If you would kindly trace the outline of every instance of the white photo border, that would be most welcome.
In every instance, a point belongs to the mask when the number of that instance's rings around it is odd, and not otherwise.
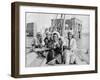
[[[20,32],[19,39],[20,39],[19,43],[20,41],[19,46],[20,49],[19,54],[19,66],[20,64],[19,69],[20,69],[19,72],[20,76],[22,74],[35,74],[50,73],[65,72],[71,72],[80,71],[84,71],[95,70],[95,63],[96,65],[95,60],[95,23],[96,25],[95,20],[95,10],[83,9],[66,8],[59,8],[49,7],[45,7],[29,6],[20,6],[19,9],[20,10],[19,13],[20,11],[19,15],[20,13],[19,20],[20,21],[19,28]],[[83,14],[90,15],[90,64],[88,65],[77,65],[79,66],[75,65],[59,66],[47,67],[43,68],[45,67],[28,67],[30,68],[25,67],[25,12],[38,12],[53,13],[57,13],[72,14]]]

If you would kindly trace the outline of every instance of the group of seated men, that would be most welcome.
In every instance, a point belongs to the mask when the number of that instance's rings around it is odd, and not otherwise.
[[[36,38],[33,39],[32,44],[33,49],[38,48],[42,48],[44,47],[49,49],[45,51],[46,55],[46,56],[42,53],[44,52],[39,52],[39,55],[42,55],[42,57],[46,57],[46,64],[71,64],[75,63],[75,54],[74,56],[75,52],[76,48],[77,48],[76,43],[76,41],[71,33],[67,34],[65,34],[69,37],[62,38],[59,33],[59,32],[56,31],[52,33],[48,32],[46,32],[45,35],[46,35],[44,39],[43,40],[42,35],[39,31],[39,33],[37,33]]]

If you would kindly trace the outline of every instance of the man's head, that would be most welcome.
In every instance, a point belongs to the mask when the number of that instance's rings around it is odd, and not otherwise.
[[[42,35],[39,31],[36,35],[36,36],[38,39],[42,38]]]
[[[74,35],[73,30],[69,30],[68,33],[68,37],[69,39],[73,38]]]
[[[51,37],[51,33],[50,32],[46,32],[46,37],[49,38]]]

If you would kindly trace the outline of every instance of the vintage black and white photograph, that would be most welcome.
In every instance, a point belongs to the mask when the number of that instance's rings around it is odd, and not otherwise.
[[[12,76],[15,77],[35,77],[46,76],[65,75],[78,74],[93,73],[97,73],[97,62],[98,58],[97,51],[97,35],[97,29],[97,7],[95,6],[88,6],[68,5],[48,4],[40,3],[36,3],[18,2],[14,2],[16,3],[12,3],[12,54],[11,58],[12,64]]]
[[[30,12],[26,12],[25,15],[25,51],[25,67],[33,67],[50,66],[55,66],[66,65],[64,66],[73,65],[89,65],[90,63],[90,16],[85,14],[72,14],[54,13],[48,13]]]

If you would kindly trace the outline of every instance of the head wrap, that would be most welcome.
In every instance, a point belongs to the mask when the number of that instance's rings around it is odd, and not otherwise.
[[[58,38],[60,38],[60,36],[59,32],[55,31],[54,30],[53,35],[56,34],[57,34]]]

